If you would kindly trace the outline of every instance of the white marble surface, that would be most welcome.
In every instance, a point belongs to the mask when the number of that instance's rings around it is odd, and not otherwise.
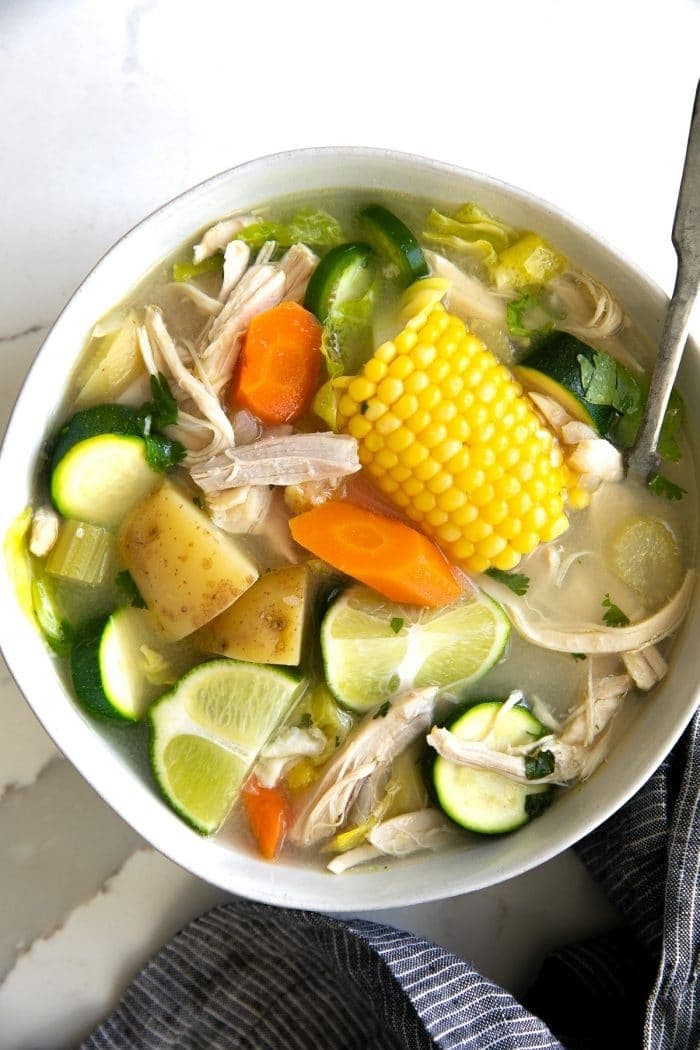
[[[493,0],[488,4],[453,2],[418,10],[362,0],[341,8],[313,3],[249,5],[218,0],[111,0],[4,0],[0,5],[0,226],[4,265],[0,291],[0,430],[42,336],[77,283],[113,240],[159,203],[209,175],[253,156],[297,146],[343,143],[388,146],[459,163],[513,182],[557,203],[633,259],[668,291],[675,267],[669,236],[696,74],[699,10],[690,0],[571,4]],[[108,809],[54,749],[5,673],[0,677],[0,1049],[70,1047],[107,1012],[138,968],[187,920],[225,897],[154,853]],[[547,949],[613,924],[615,915],[571,852],[507,884],[453,901],[375,915],[449,946],[516,991],[524,988]]]

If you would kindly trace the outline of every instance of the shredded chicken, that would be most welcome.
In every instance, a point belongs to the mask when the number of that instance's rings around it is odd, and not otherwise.
[[[446,296],[446,304],[453,313],[467,322],[473,317],[490,322],[501,328],[506,328],[506,306],[512,295],[506,295],[491,290],[479,280],[466,274],[455,265],[441,255],[429,250],[424,250],[424,254],[433,274],[450,280],[451,286]]]
[[[370,712],[349,736],[326,767],[324,775],[314,787],[297,817],[291,832],[292,840],[303,846],[315,844],[333,835],[345,822],[363,784],[370,777],[376,778],[388,772],[394,758],[427,729],[432,717],[436,688],[409,691],[395,698],[384,716],[377,710]]]
[[[302,757],[316,757],[322,753],[326,745],[326,736],[318,726],[312,726],[308,728],[288,727],[277,734],[273,741],[264,747],[254,770],[257,780],[265,787],[273,787],[290,767]]]
[[[219,293],[219,312],[222,304],[227,300],[234,288],[241,280],[249,265],[251,252],[249,246],[242,241],[234,240],[227,245],[224,254],[224,261],[222,283]]]
[[[293,514],[300,514],[324,503],[338,490],[342,479],[337,476],[319,481],[309,481],[296,485],[287,486],[284,493],[285,503]]]
[[[567,464],[580,475],[579,486],[595,492],[604,482],[623,480],[624,475],[623,459],[620,452],[608,441],[599,437],[591,427],[573,417],[554,399],[534,391],[526,392],[547,424],[553,429],[563,446]]]
[[[241,214],[219,221],[206,232],[199,243],[193,247],[193,259],[196,265],[219,252],[224,250],[240,230],[259,221],[256,217],[250,214]]]
[[[233,287],[221,310],[206,333],[200,352],[202,370],[215,393],[219,394],[231,378],[237,360],[242,338],[250,322],[256,315],[277,305],[283,298],[286,276],[278,265],[270,263],[256,264],[248,269]]]
[[[566,784],[576,780],[587,780],[606,756],[609,746],[609,731],[613,720],[621,708],[625,695],[634,683],[628,674],[610,675],[595,681],[591,667],[585,696],[581,704],[576,707],[559,732],[550,734],[528,744],[500,750],[493,748],[488,739],[473,741],[463,740],[445,728],[433,727],[426,742],[447,760],[456,764],[499,774],[522,785]],[[554,772],[539,778],[528,778],[526,774],[526,758],[529,753],[546,751],[552,754],[554,761]]]
[[[668,670],[668,665],[656,646],[652,645],[638,651],[623,653],[622,658],[626,668],[638,688],[647,691],[664,678]]]
[[[202,312],[211,316],[217,315],[221,308],[221,304],[219,300],[208,295],[192,282],[183,281],[170,283],[167,288],[180,296],[188,299]]]
[[[233,444],[234,438],[232,427],[215,394],[205,379],[196,377],[186,366],[179,350],[168,331],[160,311],[154,307],[146,307],[146,324],[138,328],[138,338],[141,354],[149,374],[163,373],[170,384],[172,392],[180,407],[177,425],[169,430],[188,449],[187,464],[195,463],[202,459],[207,459]],[[191,405],[200,415],[195,415],[182,406]]]
[[[604,338],[614,335],[625,325],[625,312],[606,287],[586,273],[579,271],[567,271],[549,281],[549,289],[556,294],[563,304],[566,312],[565,318],[557,323],[557,327],[583,338]]]
[[[327,866],[330,871],[336,874],[340,874],[350,869],[380,856],[403,857],[422,850],[436,850],[442,848],[455,839],[455,830],[438,810],[427,808],[413,812],[403,814],[380,823],[369,831],[366,844],[338,855],[331,860]]]
[[[309,248],[305,244],[298,243],[291,246],[279,262],[280,268],[284,271],[286,279],[284,294],[284,299],[299,302],[303,300],[309,280],[319,261],[319,257]]]
[[[260,486],[243,486],[208,494],[205,498],[208,511],[214,523],[225,532],[232,534],[241,534],[252,533],[260,529],[269,510],[273,494],[269,488]]]
[[[42,505],[33,512],[29,545],[30,552],[37,557],[45,557],[53,548],[58,537],[60,525],[60,517],[48,506]]]
[[[273,485],[280,486],[297,485],[310,481],[341,477],[360,470],[356,438],[344,435],[325,433],[314,434],[298,433],[280,436],[267,436],[253,443],[240,448],[230,448],[193,468],[192,477],[206,493],[243,485]]]
[[[648,618],[626,626],[610,627],[587,623],[567,625],[537,622],[530,615],[527,606],[512,594],[507,587],[486,576],[480,578],[480,586],[493,598],[504,606],[514,627],[527,640],[543,648],[562,652],[591,654],[624,653],[644,648],[659,641],[673,633],[681,624],[687,611],[695,583],[696,570],[688,570],[679,589],[661,609]]]

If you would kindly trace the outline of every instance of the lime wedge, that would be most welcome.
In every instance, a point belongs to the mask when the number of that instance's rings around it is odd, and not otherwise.
[[[359,585],[350,587],[331,606],[322,623],[321,640],[327,684],[340,703],[362,713],[402,689],[432,685],[457,693],[486,673],[503,654],[510,632],[510,624],[502,608],[485,594],[466,596],[441,609],[431,610],[391,603],[370,589]]]
[[[613,540],[611,550],[611,564],[616,575],[642,598],[646,606],[651,609],[658,608],[676,591],[680,584],[683,570],[680,552],[673,532],[661,519],[650,517],[640,517],[627,520]]]
[[[155,703],[149,711],[151,764],[154,775],[167,801],[190,824],[202,834],[210,834],[221,826],[237,797],[244,780],[262,748],[290,711],[298,691],[300,679],[291,673],[269,666],[223,659],[201,664],[183,677],[172,690]]]

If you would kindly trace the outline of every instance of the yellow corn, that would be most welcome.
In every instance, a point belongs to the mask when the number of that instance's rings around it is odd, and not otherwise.
[[[492,567],[508,571],[541,542],[554,540],[569,527],[563,504],[571,488],[579,501],[587,495],[576,488],[577,476],[565,464],[561,448],[549,428],[543,424],[513,376],[464,324],[437,302],[420,309],[395,339],[381,345],[359,374],[337,391],[337,427],[358,439],[360,461],[383,492],[446,551],[453,560],[476,574]]]

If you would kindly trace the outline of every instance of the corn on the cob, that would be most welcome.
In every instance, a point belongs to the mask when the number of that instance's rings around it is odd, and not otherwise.
[[[380,346],[359,375],[338,387],[337,426],[358,439],[360,460],[383,492],[465,569],[478,573],[493,567],[508,571],[541,542],[555,539],[569,527],[563,504],[570,488],[576,491],[574,502],[585,498],[576,487],[577,476],[565,465],[561,448],[507,368],[440,303],[426,302],[395,339]]]

